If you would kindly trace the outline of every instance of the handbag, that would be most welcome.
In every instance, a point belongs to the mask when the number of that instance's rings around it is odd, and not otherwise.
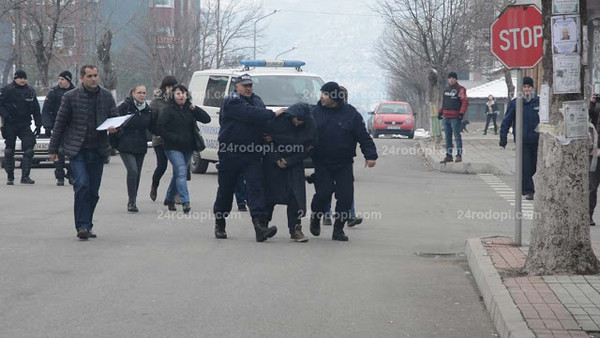
[[[200,152],[206,149],[205,141],[203,137],[197,124],[194,124],[194,131],[196,147],[196,151]]]

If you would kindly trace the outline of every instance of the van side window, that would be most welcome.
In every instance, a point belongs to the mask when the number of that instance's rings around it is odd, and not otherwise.
[[[228,76],[210,76],[207,83],[203,106],[219,107],[223,101],[226,94],[225,91],[227,86],[228,80]]]

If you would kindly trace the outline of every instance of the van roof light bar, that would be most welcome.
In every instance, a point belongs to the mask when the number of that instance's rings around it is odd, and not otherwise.
[[[296,60],[243,60],[239,63],[244,66],[244,70],[249,70],[250,67],[292,67],[297,69],[295,70],[301,71],[301,67],[305,65],[306,63],[302,61]]]

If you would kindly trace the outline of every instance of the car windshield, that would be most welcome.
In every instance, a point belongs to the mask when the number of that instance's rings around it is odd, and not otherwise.
[[[254,84],[253,92],[261,97],[266,106],[283,107],[287,107],[298,102],[306,102],[312,104],[316,104],[320,98],[320,89],[323,84],[323,80],[318,77],[304,76],[252,76]]]
[[[384,104],[380,106],[378,110],[378,114],[411,114],[410,110],[408,106],[404,104]]]

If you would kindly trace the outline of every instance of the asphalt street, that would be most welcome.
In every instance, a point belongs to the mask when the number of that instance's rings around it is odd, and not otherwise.
[[[434,172],[428,169],[414,140],[385,138],[376,140],[380,156],[375,169],[365,169],[360,154],[355,165],[356,209],[366,219],[362,224],[346,231],[350,242],[331,241],[331,227],[324,227],[320,237],[310,236],[307,219],[303,222],[309,243],[291,242],[285,224],[285,206],[276,207],[274,224],[279,226],[278,235],[264,243],[256,243],[248,214],[235,212],[228,223],[228,240],[214,239],[211,210],[216,190],[216,169],[211,165],[206,175],[193,175],[190,184],[192,214],[168,212],[162,204],[171,169],[162,180],[157,201],[153,203],[148,197],[152,171],[155,163],[153,150],[146,157],[138,200],[139,214],[126,212],[125,168],[117,155],[105,166],[100,200],[94,222],[98,238],[83,242],[76,239],[73,223],[72,188],[55,186],[52,168],[34,168],[31,177],[37,181],[35,185],[0,186],[0,337],[494,337],[495,330],[471,277],[463,253],[466,238],[490,235],[514,235],[514,220],[510,218],[511,206],[477,176]],[[531,221],[524,220],[524,239],[528,240]],[[513,177],[500,177],[509,183]]]

